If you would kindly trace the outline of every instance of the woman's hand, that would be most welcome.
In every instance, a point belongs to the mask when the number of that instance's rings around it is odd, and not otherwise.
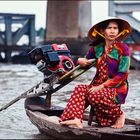
[[[97,86],[95,86],[91,87],[88,91],[88,93],[92,93],[97,91],[105,87],[104,86],[102,83],[101,85]]]
[[[85,58],[78,58],[78,62],[77,60],[78,64],[82,67],[85,67],[93,63],[92,62],[92,61]]]

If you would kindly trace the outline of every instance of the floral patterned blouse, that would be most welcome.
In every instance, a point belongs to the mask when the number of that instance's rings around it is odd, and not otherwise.
[[[117,104],[121,104],[125,103],[125,101],[128,91],[128,81],[127,81],[130,64],[130,54],[129,49],[127,45],[121,42],[115,42],[110,46],[112,46],[108,53],[105,53],[105,47],[103,43],[100,44],[96,46],[91,46],[89,50],[86,55],[86,58],[89,59],[95,58],[96,60],[96,67],[97,69],[96,74],[91,84],[99,85],[100,84],[104,83],[104,85],[105,87],[114,88],[116,89],[116,94],[114,98],[114,99]],[[104,77],[102,76],[107,77],[103,79],[105,80],[101,80],[101,77]],[[102,69],[101,70],[102,64],[104,64],[104,68]],[[101,63],[101,60],[105,62],[107,63]],[[103,73],[104,71],[104,76],[103,74],[101,75],[100,73]],[[107,69],[107,73],[106,71]]]

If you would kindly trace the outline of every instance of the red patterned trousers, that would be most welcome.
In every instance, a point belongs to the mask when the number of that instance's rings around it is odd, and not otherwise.
[[[116,93],[116,89],[114,88],[104,88],[93,93],[88,93],[88,89],[92,87],[92,85],[86,85],[83,84],[76,86],[64,110],[60,118],[62,122],[63,121],[71,119],[78,118],[82,121],[83,117],[84,109],[85,111],[86,100],[92,105],[94,109],[94,113],[96,117],[97,122],[102,126],[108,126],[114,124],[117,119],[122,113],[119,106],[115,103],[114,98],[114,97]]]

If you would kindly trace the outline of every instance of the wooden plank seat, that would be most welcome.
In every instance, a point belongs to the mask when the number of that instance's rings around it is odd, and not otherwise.
[[[90,109],[88,121],[88,125],[91,125],[93,120],[94,114],[94,109],[91,105]]]

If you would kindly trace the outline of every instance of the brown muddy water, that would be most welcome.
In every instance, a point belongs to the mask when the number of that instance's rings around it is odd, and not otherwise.
[[[1,107],[9,102],[13,99],[29,89],[43,79],[43,74],[37,70],[36,66],[32,65],[14,65],[0,64],[0,107]],[[24,99],[22,99],[11,106],[7,109],[3,111],[0,112],[0,139],[51,139],[51,137],[40,134],[37,128],[31,123],[26,115],[24,108]],[[140,71],[132,70],[130,70],[129,77],[129,93],[126,102],[122,107],[126,114],[126,117],[133,118],[135,119],[140,118]],[[72,91],[76,84],[83,83],[90,83],[91,80],[95,73],[95,69],[91,68],[90,70],[83,74],[68,85],[64,87],[64,88],[53,94],[52,100],[52,104],[56,104],[64,107],[70,95],[71,90]]]

